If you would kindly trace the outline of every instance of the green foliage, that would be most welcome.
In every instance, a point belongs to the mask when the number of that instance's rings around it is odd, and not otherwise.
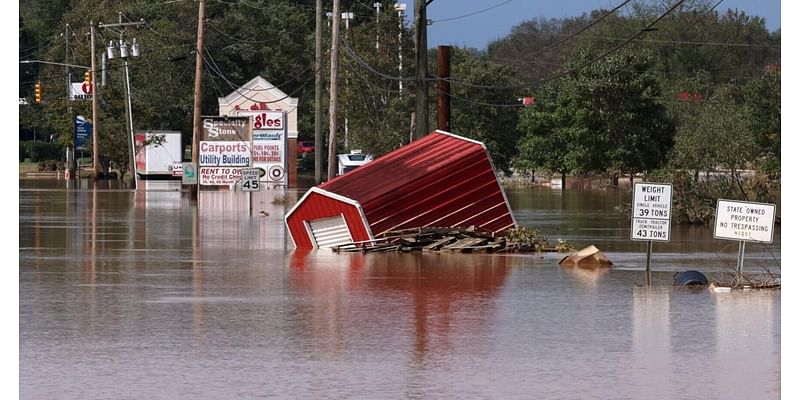
[[[37,170],[41,172],[52,172],[62,170],[64,170],[64,164],[62,161],[52,160],[43,160],[38,162]]]
[[[400,81],[391,78],[399,76],[398,68],[401,53],[404,61],[403,76],[413,75],[413,34],[404,26],[398,25],[395,12],[391,6],[384,7],[380,17],[351,27],[349,31],[341,25],[343,39],[340,43],[341,54],[340,63],[337,148],[340,152],[358,149],[377,155],[383,154],[408,143],[410,136],[410,122],[415,102],[413,86],[407,81],[402,82],[404,90],[400,91]],[[345,121],[347,121],[347,146],[345,146]],[[376,50],[376,36],[380,39]],[[358,17],[352,23],[360,21]],[[325,102],[329,101],[326,93]]]
[[[741,91],[736,87],[729,84],[718,89],[712,97],[700,104],[695,118],[686,121],[679,127],[672,162],[676,167],[699,171],[712,171],[720,168],[728,171],[733,175],[752,166],[758,154],[755,141],[755,137],[749,128]]]
[[[20,162],[24,162],[29,156],[28,147],[27,143],[25,142],[20,141],[19,144],[19,160]]]
[[[657,168],[665,162],[668,150],[671,146],[674,129],[665,109],[659,102],[660,88],[651,70],[651,58],[644,54],[623,51],[592,63],[595,57],[591,51],[582,51],[577,53],[567,66],[571,73],[543,87],[537,94],[537,102],[522,113],[518,127],[526,133],[517,162],[524,170],[540,168],[558,172],[599,173],[615,171],[631,174]]]
[[[520,95],[514,87],[519,84],[519,80],[511,68],[496,63],[484,56],[477,54],[474,50],[454,47],[451,51],[451,75],[455,81],[451,86],[451,132],[478,140],[485,144],[497,169],[510,174],[511,161],[517,150],[517,145],[521,136],[517,128],[518,120],[518,109],[515,104]],[[486,88],[488,81],[493,88]],[[510,104],[514,107],[503,107]],[[491,106],[495,104],[502,106]]]
[[[26,148],[25,152],[28,158],[29,157],[31,162],[36,162],[52,160],[63,160],[65,156],[64,148],[61,144],[39,141],[29,141],[27,142],[20,142],[20,153],[22,157],[22,147]]]
[[[781,144],[781,79],[779,70],[769,70],[758,79],[750,81],[744,88],[744,103],[746,119],[758,148],[755,162],[758,169],[774,180],[780,180]]]
[[[529,229],[526,227],[523,226],[509,230],[506,236],[507,240],[520,246],[521,248],[533,250],[539,252],[552,249],[558,252],[564,252],[571,251],[572,247],[567,242],[560,240],[554,245],[550,243],[546,235],[540,231],[535,229]]]
[[[757,175],[745,178],[722,175],[696,175],[686,170],[664,169],[655,172],[647,176],[647,181],[672,183],[672,213],[673,221],[677,223],[706,224],[710,223],[715,216],[717,199],[724,199],[770,203],[780,203],[780,184],[763,175]]]

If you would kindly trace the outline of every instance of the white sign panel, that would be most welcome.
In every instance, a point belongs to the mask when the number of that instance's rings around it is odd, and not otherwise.
[[[640,183],[634,183],[632,206],[631,240],[664,241],[670,241],[671,211],[671,203],[672,188],[671,184],[657,183]]]
[[[254,110],[250,111],[239,111],[237,115],[250,116],[253,129],[252,151],[253,167],[260,168],[265,172],[261,174],[261,181],[276,184],[285,184],[287,180],[286,175],[286,169],[288,160],[286,126],[286,113],[282,111],[270,110]]]
[[[241,190],[247,192],[256,192],[260,190],[259,179],[260,181],[260,169],[256,168],[242,168],[241,186]]]
[[[74,101],[81,100],[92,100],[92,85],[84,82],[78,83],[71,83],[70,90],[70,100]]]
[[[203,126],[199,146],[199,181],[201,185],[222,185],[229,186],[236,183],[240,179],[242,167],[251,167],[251,134],[250,119],[246,117],[223,117],[203,117],[202,122]]]
[[[201,166],[199,169],[200,185],[230,185],[240,180],[242,168],[238,167],[211,167]]]
[[[242,141],[200,141],[200,158],[199,162],[200,166],[233,166],[246,167],[250,165],[250,148],[249,143]]]
[[[714,234],[714,238],[744,241],[771,243],[773,239],[773,229],[775,217],[775,204],[745,202],[719,199],[717,205]]]

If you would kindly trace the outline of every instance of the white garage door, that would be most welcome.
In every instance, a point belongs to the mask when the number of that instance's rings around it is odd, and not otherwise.
[[[341,215],[336,217],[320,219],[308,222],[309,229],[311,233],[314,242],[318,248],[331,248],[340,245],[352,242],[352,238],[343,216]]]

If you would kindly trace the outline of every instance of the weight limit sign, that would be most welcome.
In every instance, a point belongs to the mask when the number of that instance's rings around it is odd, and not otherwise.
[[[652,183],[634,183],[632,210],[631,240],[659,241],[668,242],[670,238],[672,184]]]

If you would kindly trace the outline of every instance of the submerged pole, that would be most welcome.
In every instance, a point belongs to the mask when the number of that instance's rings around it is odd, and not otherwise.
[[[646,275],[645,279],[646,281],[646,287],[650,287],[652,282],[651,275],[651,258],[653,245],[653,241],[649,241],[647,242],[646,265],[646,271],[645,269]]]

